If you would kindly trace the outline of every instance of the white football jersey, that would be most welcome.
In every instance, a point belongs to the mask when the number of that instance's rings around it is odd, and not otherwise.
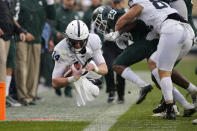
[[[129,0],[129,6],[132,7],[134,5],[140,5],[144,8],[143,9],[141,13],[137,18],[145,22],[146,25],[149,26],[159,33],[160,31],[161,26],[162,22],[166,19],[168,15],[173,13],[177,13],[177,11],[169,6],[168,4],[162,1],[158,0]]]
[[[85,54],[81,54],[75,53],[70,50],[68,45],[67,42],[67,38],[64,39],[57,44],[54,49],[52,56],[55,61],[55,66],[54,68],[52,77],[62,77],[63,74],[67,66],[69,66],[75,63],[75,62],[79,62],[80,64],[84,65],[92,58],[93,62],[94,60],[97,65],[98,63],[98,61],[104,61],[104,57],[102,60],[98,60],[97,61],[98,57],[94,55],[98,52],[101,52],[101,46],[102,48],[101,41],[98,35],[94,34],[89,34],[89,36],[86,47],[86,52]]]

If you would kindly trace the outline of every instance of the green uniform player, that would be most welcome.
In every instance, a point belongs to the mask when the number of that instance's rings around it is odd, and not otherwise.
[[[124,65],[124,67],[127,67],[133,64],[142,60],[147,57],[148,57],[148,48],[151,48],[150,45],[149,45],[145,43],[149,41],[146,41],[144,36],[148,33],[148,27],[146,27],[144,23],[138,20],[136,28],[132,31],[130,33],[132,34],[134,39],[133,38],[134,43],[126,48],[115,60],[113,64],[116,65],[116,64],[120,65]],[[125,10],[115,9],[109,10],[108,7],[100,6],[102,7],[98,7],[94,12],[93,18],[95,26],[99,30],[105,32],[110,32],[110,29],[114,29],[115,24],[119,17],[123,15],[125,12]],[[141,91],[139,101],[138,99],[137,103],[141,103],[144,99],[147,93],[151,91],[152,90],[152,86],[148,83],[144,81],[139,77],[129,68],[128,69],[133,72],[133,77],[135,77],[135,80],[132,80],[126,79],[136,84],[140,87]],[[120,74],[122,73],[116,72],[120,75],[124,78],[124,76]],[[155,49],[156,51],[157,43],[157,42],[156,41]],[[117,46],[118,45],[120,44],[116,42]],[[135,52],[138,52],[138,53],[136,55]],[[140,51],[140,54],[139,52],[137,51]],[[123,37],[125,36],[120,36]],[[125,40],[126,41],[129,39]],[[134,32],[135,30],[135,34]]]
[[[145,58],[149,58],[152,53],[156,51],[157,47],[158,40],[156,39],[151,41],[147,40],[146,39],[147,34],[151,31],[150,30],[142,21],[137,21],[135,28],[131,30],[130,31],[129,33],[131,34],[133,43],[132,45],[127,47],[120,56],[118,56],[114,62],[114,64],[129,66],[134,64],[144,59]],[[107,27],[111,28],[109,29],[114,29],[116,23],[115,23],[121,15],[122,16],[125,12],[125,10],[113,9],[113,10],[109,12],[109,16],[110,16],[107,21],[108,21],[108,23]],[[131,58],[129,59],[125,59],[126,58]],[[123,58],[124,56],[124,59],[121,59]],[[141,53],[138,53],[139,52]]]

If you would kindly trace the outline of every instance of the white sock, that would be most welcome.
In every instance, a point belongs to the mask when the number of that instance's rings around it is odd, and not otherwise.
[[[171,77],[165,77],[161,79],[160,84],[161,88],[165,101],[170,101],[168,100],[173,101],[173,96],[172,92],[173,88]]]
[[[128,67],[126,68],[125,69],[122,73],[121,76],[125,79],[130,81],[134,83],[140,87],[143,87],[149,85],[149,83],[147,83],[144,81],[138,76]]]
[[[175,100],[176,101],[181,104],[184,109],[189,109],[194,108],[194,106],[188,102],[180,92],[174,87],[173,88],[173,96]]]
[[[188,88],[187,89],[191,95],[192,94],[193,94],[197,92],[197,87],[191,83],[190,83]]]
[[[152,73],[155,78],[156,79],[158,84],[160,85],[160,79],[158,71],[158,68],[154,68],[156,69],[152,70]]]
[[[6,76],[6,95],[7,97],[9,95],[9,91],[11,79],[13,77],[9,76]]]

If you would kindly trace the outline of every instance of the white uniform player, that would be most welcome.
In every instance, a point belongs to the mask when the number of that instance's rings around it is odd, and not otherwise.
[[[88,28],[85,23],[79,20],[73,20],[67,27],[65,32],[66,38],[57,44],[52,55],[53,59],[55,60],[55,64],[52,76],[52,82],[53,88],[58,88],[65,87],[68,83],[73,83],[75,88],[77,104],[78,106],[83,105],[88,101],[92,101],[94,97],[92,96],[97,96],[99,92],[99,91],[98,87],[93,84],[87,79],[87,75],[84,76],[84,72],[88,72],[88,77],[92,77],[92,74],[97,77],[95,74],[105,75],[108,72],[106,63],[102,55],[101,46],[101,41],[98,35],[94,34],[89,34],[89,32]],[[65,75],[65,70],[66,70],[71,72],[71,74],[67,75]],[[76,62],[77,64],[78,62],[79,67],[75,67]],[[71,68],[67,70],[68,67]]]
[[[105,61],[102,55],[101,46],[101,41],[98,35],[94,34],[89,34],[89,36],[86,47],[86,53],[83,54],[79,53],[72,52],[67,43],[67,38],[65,38],[57,44],[52,55],[52,56],[55,61],[55,66],[53,71],[52,78],[61,77],[62,77],[66,67],[70,66],[75,63],[78,62],[83,65],[85,65],[88,61],[89,63],[91,58],[97,65],[98,65],[102,63],[105,63]]]
[[[161,25],[165,19],[166,19],[169,14],[176,13],[177,11],[169,6],[169,5],[164,2],[157,0],[130,0],[128,4],[129,4],[130,7],[137,4],[143,7],[143,9],[141,13],[137,18],[145,22],[145,24],[149,26],[154,28],[155,31],[160,32],[161,26]]]
[[[129,2],[130,10],[117,21],[116,26],[116,31],[119,30],[127,24],[136,18],[141,20],[145,22],[149,26],[153,29],[154,32],[158,33],[160,37],[158,47],[156,52],[150,57],[149,62],[149,66],[153,74],[159,83],[167,105],[167,112],[165,118],[170,119],[175,119],[175,114],[173,108],[172,109],[173,103],[173,92],[172,94],[173,87],[171,77],[172,70],[174,65],[176,61],[186,55],[191,48],[194,36],[194,33],[191,27],[184,18],[179,15],[176,10],[171,8],[168,4],[159,0],[130,0]]]

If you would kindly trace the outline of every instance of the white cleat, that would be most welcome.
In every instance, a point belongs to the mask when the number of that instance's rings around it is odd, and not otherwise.
[[[197,125],[197,119],[194,119],[192,122],[192,124]]]
[[[162,113],[156,113],[151,116],[155,117],[163,117],[167,114],[164,112],[160,112]]]
[[[160,112],[162,113],[156,113],[151,116],[155,117],[163,117],[167,114],[164,112]],[[180,116],[180,113],[178,107],[175,105],[173,105],[173,108],[175,112],[176,116]]]

